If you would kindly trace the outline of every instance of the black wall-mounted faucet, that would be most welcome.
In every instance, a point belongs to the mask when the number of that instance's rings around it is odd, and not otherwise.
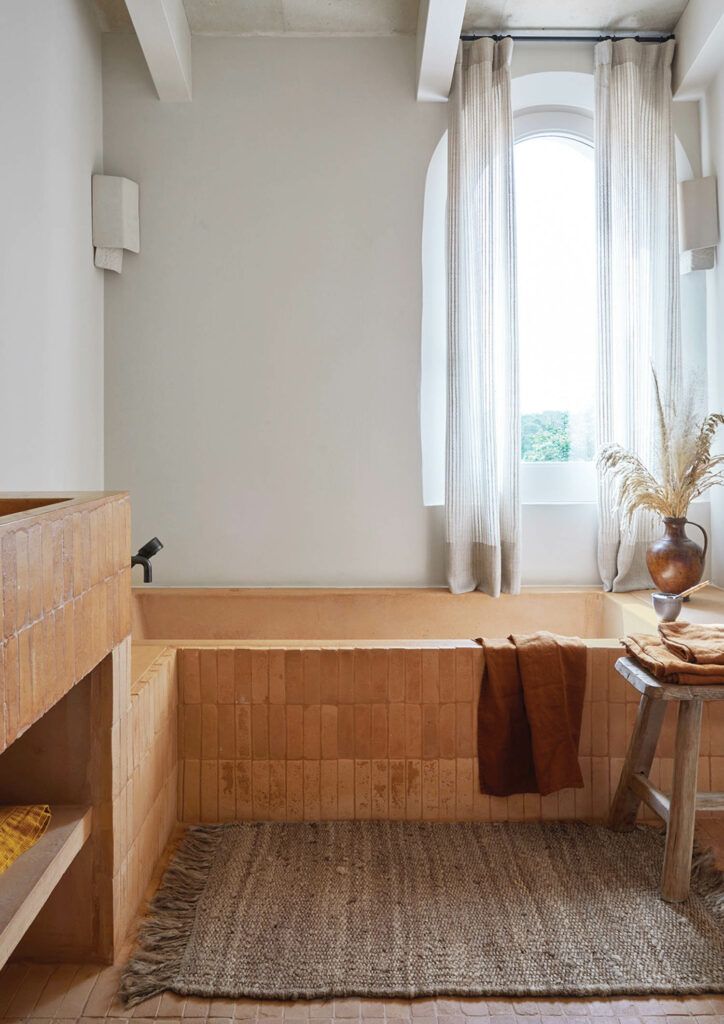
[[[136,565],[142,565],[144,574],[143,579],[144,583],[148,583],[152,582],[152,568],[149,560],[162,549],[163,545],[157,537],[154,537],[138,550],[137,554],[132,556],[131,563],[132,567]]]

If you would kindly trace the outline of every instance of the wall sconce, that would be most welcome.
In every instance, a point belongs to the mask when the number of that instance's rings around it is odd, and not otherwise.
[[[713,268],[716,262],[716,248],[719,242],[719,232],[717,194],[717,181],[714,176],[688,180],[679,184],[679,204],[680,268],[682,273]]]
[[[95,248],[95,265],[100,268],[121,273],[124,249],[137,253],[140,249],[139,230],[139,185],[128,178],[103,175],[92,175],[92,200],[93,244]]]

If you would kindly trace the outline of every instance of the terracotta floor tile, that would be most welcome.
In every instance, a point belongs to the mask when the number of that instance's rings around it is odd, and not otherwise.
[[[284,1019],[307,1019],[309,1016],[309,1007],[307,1003],[299,1001],[287,1005],[284,1010]]]
[[[118,991],[120,975],[120,965],[101,969],[97,974],[94,985],[89,995],[83,1012],[90,1018],[104,1017],[113,1003]],[[61,1006],[61,1012],[65,1015]]]
[[[80,967],[74,977],[72,982],[60,1007],[59,1016],[70,1018],[74,1017],[78,1018],[84,1015],[91,1015],[88,1006],[92,993],[104,970],[97,965],[85,965]],[[106,1008],[106,1013],[111,1010],[112,1002]]]
[[[169,1018],[173,1019],[182,1017],[184,1009],[186,998],[173,992],[167,991],[162,994],[156,1017]]]
[[[208,1006],[208,1016],[217,1019],[233,1019],[234,1015],[235,1001],[232,999],[215,999],[211,1001],[207,1000]]]
[[[539,1015],[539,1009],[537,1003],[529,1001],[519,1002],[517,1001],[513,1003],[514,1012],[519,1016],[524,1016]]]
[[[428,1017],[436,1015],[436,1005],[435,1000],[419,1000],[411,1002],[411,1012],[413,1017]],[[487,1015],[487,1005],[485,1005],[484,1015]],[[472,1003],[476,1006],[480,1004]],[[467,1013],[469,1011],[463,1010]]]
[[[156,1016],[162,996],[158,995],[145,1000],[132,1009],[128,1011],[130,1016],[135,1020],[137,1018],[152,1019]]]
[[[54,970],[53,966],[31,964],[21,980],[14,995],[10,1001],[7,1011],[6,1016],[25,1018],[31,1015],[45,986]]]
[[[361,1014],[361,1005],[359,1000],[353,999],[334,1001],[334,1017],[349,1019],[359,1018]]]

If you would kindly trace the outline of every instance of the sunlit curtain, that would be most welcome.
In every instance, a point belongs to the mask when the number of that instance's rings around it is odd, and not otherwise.
[[[459,50],[449,103],[448,178],[448,390],[446,458],[446,536],[448,585],[455,594],[479,589],[494,596],[519,591],[520,566],[519,464],[520,460],[515,235],[513,191],[513,135],[510,80],[512,40],[485,38]]]
[[[650,466],[654,455],[654,399],[651,370],[655,367],[663,390],[677,389],[681,371],[678,240],[671,76],[674,41],[647,44],[626,39],[600,42],[595,48],[595,143],[598,247],[598,444],[615,441],[634,451]],[[645,548],[660,530],[646,514],[635,516],[629,528],[620,520],[611,483],[599,482],[599,566],[605,590],[624,591],[652,586],[645,564]]]

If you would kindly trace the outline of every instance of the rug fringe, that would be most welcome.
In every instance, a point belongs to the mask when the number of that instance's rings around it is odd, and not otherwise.
[[[178,977],[198,902],[204,890],[219,840],[224,830],[224,826],[202,826],[189,829],[181,847],[164,875],[161,886],[148,905],[149,918],[140,925],[138,936],[138,948],[121,973],[120,996],[124,1006],[129,1009],[150,998],[172,987]]]

